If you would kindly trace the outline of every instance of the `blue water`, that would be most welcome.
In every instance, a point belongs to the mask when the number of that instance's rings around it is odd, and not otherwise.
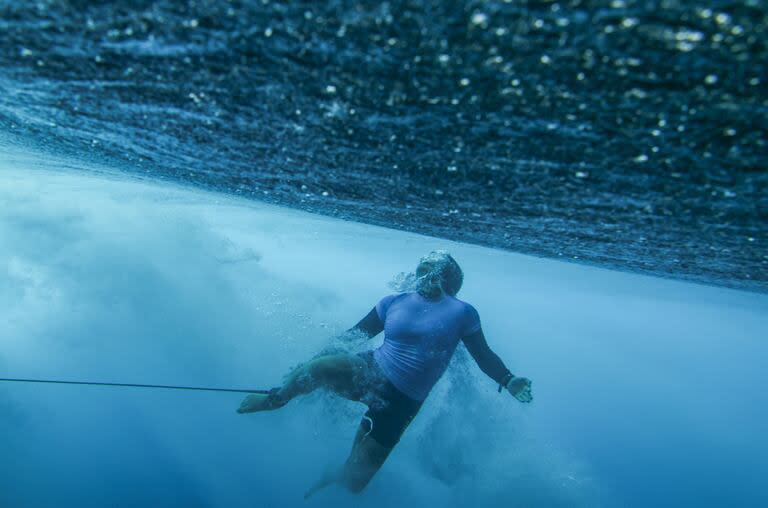
[[[331,216],[524,253],[630,271],[760,291],[768,289],[768,123],[768,46],[767,4],[758,0],[618,0],[512,1],[500,0],[292,1],[136,0],[129,5],[78,0],[0,1],[0,133],[22,145],[110,165],[126,172],[176,181]]]
[[[767,442],[762,436],[768,422],[764,331],[768,322],[768,299],[764,295],[672,281],[558,262],[322,217],[227,196],[124,177],[123,173],[5,149],[0,157],[0,370],[9,376],[234,387],[271,386],[292,366],[320,350],[333,334],[353,324],[387,291],[386,283],[433,248],[448,248],[465,269],[466,281],[461,296],[478,308],[490,343],[514,371],[533,378],[534,404],[524,407],[496,389],[462,350],[368,490],[356,497],[332,486],[307,502],[306,506],[469,506],[596,507],[762,506],[768,499],[765,486]],[[192,506],[196,507],[299,506],[304,492],[326,469],[344,461],[364,407],[319,393],[295,401],[277,413],[236,415],[239,395],[101,388],[2,384],[0,388],[0,505],[12,507]]]
[[[768,408],[765,331],[768,327],[768,87],[768,4],[754,0],[498,0],[294,1],[138,0],[128,3],[0,0],[0,377],[254,388],[274,387],[292,367],[314,355],[391,291],[386,284],[432,249],[448,249],[465,269],[462,297],[478,308],[489,343],[514,372],[533,379],[534,404],[522,406],[483,375],[462,347],[394,452],[366,490],[357,497],[333,486],[305,503],[303,493],[327,470],[344,462],[364,407],[317,392],[270,414],[238,415],[239,394],[0,382],[0,508],[207,507],[400,507],[404,506],[564,508],[768,507]],[[354,349],[375,348],[381,337]]]

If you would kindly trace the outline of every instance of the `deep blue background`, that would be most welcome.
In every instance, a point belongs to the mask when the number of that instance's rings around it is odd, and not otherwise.
[[[0,128],[24,143],[81,158],[107,160],[127,170],[186,182],[331,215],[522,252],[763,291],[768,281],[767,109],[768,11],[761,1],[606,0],[424,1],[142,1],[127,3],[76,1],[5,2],[0,0]]]

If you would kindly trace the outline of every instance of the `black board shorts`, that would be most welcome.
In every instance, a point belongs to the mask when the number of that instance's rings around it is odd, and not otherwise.
[[[361,387],[362,391],[360,400],[367,404],[369,408],[361,421],[361,425],[365,432],[378,443],[387,448],[393,448],[399,441],[403,433],[420,409],[424,401],[413,400],[395,387],[384,375],[373,356],[373,351],[367,351],[358,355],[367,363],[367,376]]]

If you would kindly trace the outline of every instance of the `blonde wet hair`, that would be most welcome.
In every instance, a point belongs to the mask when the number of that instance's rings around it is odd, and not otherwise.
[[[457,294],[463,283],[463,273],[460,267],[453,257],[446,250],[436,250],[422,257],[415,271],[411,272],[402,272],[396,275],[388,285],[397,292],[417,292],[427,297],[436,297],[443,293],[453,296]]]

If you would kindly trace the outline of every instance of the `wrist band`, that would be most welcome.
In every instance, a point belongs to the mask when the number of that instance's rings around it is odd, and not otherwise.
[[[515,377],[511,372],[507,372],[499,385],[498,392],[501,393],[502,389],[506,387],[509,382]]]

